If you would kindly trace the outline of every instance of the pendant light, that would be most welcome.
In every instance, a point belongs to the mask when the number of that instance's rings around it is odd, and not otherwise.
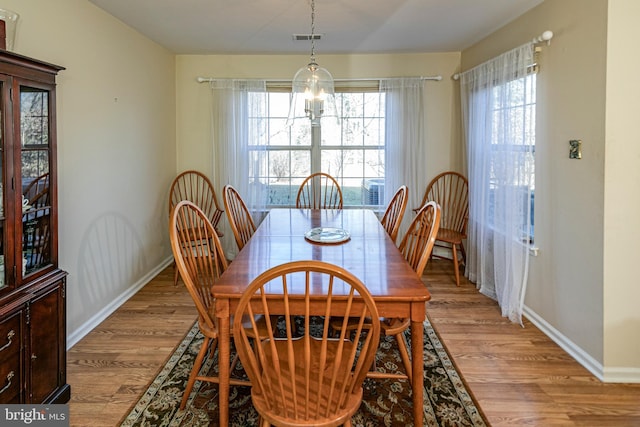
[[[292,96],[287,123],[290,127],[295,119],[304,118],[309,119],[312,126],[319,126],[321,117],[337,117],[337,113],[335,101],[334,81],[332,76],[329,71],[321,67],[316,63],[315,56],[315,0],[311,0],[311,50],[310,61],[308,65],[298,70],[293,79],[292,84]]]

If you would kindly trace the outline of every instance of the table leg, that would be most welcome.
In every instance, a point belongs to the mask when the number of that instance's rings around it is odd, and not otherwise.
[[[423,323],[421,322],[411,321],[411,337],[412,359],[412,387],[413,403],[414,425],[417,427],[423,426],[423,391],[424,387],[423,382],[423,351],[424,347],[423,338]]]
[[[218,317],[219,335],[219,354],[218,358],[219,378],[219,426],[227,426],[229,421],[229,392],[230,386],[229,382],[230,374],[230,321],[229,317]]]

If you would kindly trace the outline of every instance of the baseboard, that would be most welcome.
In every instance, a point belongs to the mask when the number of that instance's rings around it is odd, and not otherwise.
[[[640,383],[640,368],[610,368],[604,367],[604,382],[617,383]]]
[[[67,336],[67,351],[79,341],[115,311],[130,298],[173,262],[173,256],[170,256],[150,271],[101,310],[93,316],[79,328]]]
[[[565,336],[557,330],[531,309],[525,306],[522,311],[527,319],[550,338],[585,368],[591,372],[598,379],[603,382],[620,383],[640,383],[640,368],[606,368],[600,363]]]
[[[584,367],[600,380],[603,381],[603,365],[566,337],[532,310],[525,306],[523,309],[523,313],[527,319],[550,338]]]

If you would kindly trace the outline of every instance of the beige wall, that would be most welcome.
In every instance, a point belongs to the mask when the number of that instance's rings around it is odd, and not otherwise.
[[[458,99],[454,83],[450,77],[459,69],[460,53],[385,55],[317,55],[318,63],[329,70],[335,79],[443,75],[443,81],[425,81],[427,133],[429,156],[425,161],[424,174],[430,177],[444,170],[461,168],[458,119]],[[207,83],[196,83],[196,77],[291,79],[297,70],[308,63],[309,56],[277,55],[214,55],[206,56],[186,55],[177,57],[177,92],[178,118],[177,122],[178,170],[194,168],[204,171],[213,177],[213,153],[210,134],[210,90]],[[421,199],[424,189],[410,189],[417,205]],[[216,183],[219,188],[224,184]]]
[[[635,268],[639,252],[637,248],[640,237],[640,145],[638,141],[638,101],[640,97],[640,81],[634,74],[640,67],[640,60],[637,54],[637,43],[640,39],[640,27],[637,22],[640,15],[640,3],[636,0],[609,0],[608,17],[607,60],[606,144],[605,168],[604,257],[604,352],[605,374],[613,379],[625,376],[620,367],[633,366],[640,377],[640,312],[638,305],[640,294]]]
[[[2,6],[20,13],[15,52],[66,67],[58,77],[58,134],[60,266],[68,272],[67,296],[69,344],[80,337],[138,286],[143,285],[152,273],[170,257],[167,230],[166,192],[175,173],[175,56],[135,32],[85,0],[4,0]]]
[[[607,369],[619,373],[628,380],[640,381],[639,317],[632,301],[638,301],[638,288],[632,275],[638,235],[637,219],[640,202],[637,167],[640,150],[636,144],[621,145],[622,141],[634,141],[633,97],[628,95],[629,87],[638,92],[638,85],[628,72],[638,60],[632,53],[639,31],[631,19],[638,16],[638,3],[634,0],[546,0],[542,4],[462,53],[462,68],[467,69],[527,41],[548,29],[555,33],[550,45],[542,48],[538,81],[536,164],[535,241],[540,250],[539,256],[531,258],[531,271],[525,302],[527,315],[597,375],[606,380],[615,380],[606,374]],[[567,143],[571,139],[582,139],[583,160],[569,160]],[[622,29],[607,32],[607,28],[618,28],[619,23]],[[616,13],[608,19],[608,8]]]

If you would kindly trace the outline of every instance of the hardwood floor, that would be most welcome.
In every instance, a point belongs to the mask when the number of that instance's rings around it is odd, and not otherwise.
[[[70,349],[67,357],[68,379],[72,392],[69,408],[70,425],[86,427],[99,426],[117,426],[157,374],[171,353],[193,324],[197,316],[193,301],[182,284],[173,286],[173,267],[168,267],[101,324]]]
[[[492,426],[640,426],[640,384],[603,384],[525,319],[525,329],[501,317],[497,303],[478,293],[474,285],[461,278],[461,287],[456,287],[451,264],[444,261],[433,261],[428,265],[424,279],[433,296],[427,307],[428,316]],[[184,286],[173,287],[173,267],[168,267],[152,281],[68,352],[68,381],[71,386],[70,426],[116,426],[136,402],[195,320],[195,308]]]

